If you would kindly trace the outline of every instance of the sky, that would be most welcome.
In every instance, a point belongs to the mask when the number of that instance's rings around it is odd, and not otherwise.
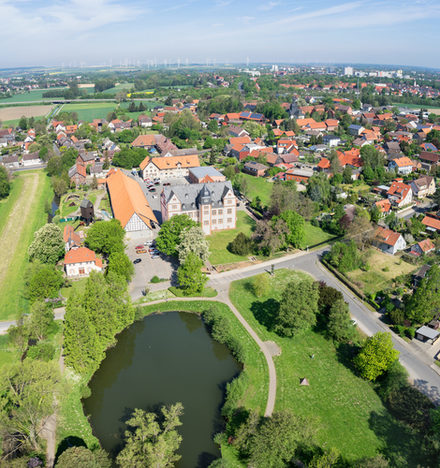
[[[0,0],[0,68],[37,65],[58,66],[141,64],[153,61],[158,64],[195,62],[212,64],[253,62],[269,63],[364,63],[423,66],[440,68],[440,0],[359,0],[351,1],[329,0],[74,0]]]

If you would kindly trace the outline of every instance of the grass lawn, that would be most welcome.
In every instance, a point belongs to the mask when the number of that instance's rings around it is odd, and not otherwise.
[[[276,411],[288,408],[312,421],[317,428],[316,440],[325,448],[335,447],[345,457],[351,461],[364,457],[374,456],[378,450],[387,449],[404,456],[408,462],[408,466],[415,466],[413,457],[417,452],[417,440],[410,440],[409,435],[401,425],[392,418],[373,389],[371,384],[358,377],[344,364],[332,342],[315,332],[310,331],[293,338],[281,338],[262,324],[269,322],[270,300],[279,299],[281,292],[287,283],[307,277],[304,273],[278,269],[271,281],[272,288],[269,295],[257,299],[252,292],[252,279],[246,279],[232,283],[230,290],[231,299],[241,313],[262,339],[275,341],[281,348],[282,354],[274,359],[277,373],[277,388]],[[299,384],[299,379],[304,377],[309,380],[310,386],[302,388]]]
[[[401,275],[405,275],[413,272],[420,267],[406,262],[399,257],[386,254],[374,248],[371,248],[366,252],[365,257],[369,266],[369,271],[364,271],[360,269],[355,270],[346,274],[348,278],[359,286],[366,294],[374,294],[393,285],[393,279]]]
[[[0,248],[2,252],[2,261],[0,265],[0,320],[5,320],[15,318],[17,314],[28,310],[28,301],[23,297],[24,283],[24,273],[27,267],[28,258],[27,253],[28,248],[33,239],[34,232],[47,222],[47,216],[45,209],[45,201],[50,202],[53,196],[50,180],[43,171],[26,171],[18,173],[12,185],[19,184],[18,188],[13,187],[11,195],[1,207],[0,216]],[[24,182],[19,182],[20,178]]]
[[[210,235],[207,239],[209,243],[211,254],[209,258],[210,263],[214,265],[238,262],[239,261],[245,260],[249,257],[236,255],[228,251],[226,247],[236,236],[240,232],[242,232],[248,236],[252,233],[256,222],[243,211],[237,211],[237,229],[220,231]]]
[[[19,357],[19,353],[9,342],[9,337],[6,333],[6,335],[0,335],[0,368],[5,364],[14,363],[12,362],[18,361]]]
[[[115,86],[111,88],[107,89],[102,92],[105,94],[115,94],[121,91],[127,91],[133,88],[134,84],[132,83],[120,83]]]
[[[251,175],[242,173],[239,177],[243,177],[246,180],[248,188],[246,195],[248,199],[252,201],[258,196],[260,197],[262,204],[267,206],[269,204],[271,192],[272,192],[273,183],[264,178],[259,177],[255,177]]]
[[[116,103],[108,102],[92,102],[88,103],[71,103],[67,104],[62,107],[61,112],[77,112],[79,120],[83,120],[91,122],[93,119],[106,118],[109,112],[111,112],[117,107]]]
[[[322,230],[320,227],[313,226],[310,222],[306,221],[305,226],[305,230],[306,234],[305,236],[305,240],[302,246],[301,245],[302,249],[316,245],[330,240],[334,238],[335,236]]]
[[[71,281],[71,286],[61,288],[60,294],[67,300],[68,298],[72,296],[72,294],[77,294],[81,292],[86,284],[87,278],[83,278],[73,281]]]

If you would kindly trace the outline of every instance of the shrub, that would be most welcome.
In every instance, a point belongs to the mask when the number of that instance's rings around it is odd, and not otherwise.
[[[405,332],[408,338],[413,339],[415,338],[415,334],[416,332],[415,328],[411,327],[410,327],[406,329]]]
[[[156,275],[152,277],[150,281],[152,283],[158,283],[160,282],[160,278]]]
[[[27,357],[31,359],[35,359],[43,361],[48,362],[54,358],[55,352],[55,347],[50,343],[40,342],[34,346],[30,347],[27,353]]]
[[[402,309],[392,309],[388,314],[389,317],[393,324],[399,325],[403,325],[405,319],[404,312]],[[385,307],[387,307],[388,303],[387,304]]]
[[[232,253],[238,255],[243,256],[247,255],[251,253],[253,249],[253,244],[252,240],[243,233],[238,233],[234,240],[227,245],[227,249]]]

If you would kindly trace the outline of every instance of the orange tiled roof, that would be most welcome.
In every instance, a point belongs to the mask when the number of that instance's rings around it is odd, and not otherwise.
[[[428,216],[424,216],[426,217],[422,220],[422,223],[426,226],[436,230],[440,230],[440,220]]]
[[[150,134],[146,135],[139,135],[131,144],[131,146],[136,147],[154,146],[156,142],[154,134]]]
[[[135,213],[139,216],[139,218],[152,229],[152,222],[158,224],[155,216],[139,184],[133,179],[127,176],[120,170],[115,170],[107,179],[107,185],[110,195],[112,208],[115,218],[119,220],[124,228]]]
[[[63,236],[63,238],[64,242],[68,242],[70,240],[74,241],[75,243],[79,245],[81,241],[80,237],[74,230],[73,226],[70,225],[66,225],[64,229]]]
[[[375,204],[379,209],[381,212],[382,213],[388,213],[391,209],[391,204],[389,200],[387,199],[382,199],[384,200],[377,201]]]
[[[198,155],[186,155],[182,156],[170,156],[156,157],[150,158],[148,155],[140,165],[142,171],[151,161],[159,170],[172,169],[178,168],[179,163],[182,168],[200,167]]]
[[[96,253],[93,251],[85,247],[80,247],[75,249],[72,249],[66,253],[64,260],[64,264],[73,264],[78,263],[93,262],[98,266],[102,266],[102,261],[96,257]]]
[[[430,251],[434,249],[435,248],[434,243],[430,240],[432,239],[427,238],[419,242],[418,245],[422,251],[423,252],[425,253]]]
[[[246,144],[251,142],[251,140],[249,136],[244,136],[242,137],[231,137],[229,140],[231,145],[232,144],[234,146],[240,144]]]
[[[326,169],[330,168],[330,160],[324,157],[319,161],[318,166],[318,167],[322,169]]]
[[[387,245],[394,246],[400,237],[400,233],[392,231],[392,230],[379,227],[376,231],[375,236],[377,240]]]
[[[412,160],[405,156],[404,157],[398,158],[393,160],[395,164],[399,167],[402,167],[413,166],[413,164]]]

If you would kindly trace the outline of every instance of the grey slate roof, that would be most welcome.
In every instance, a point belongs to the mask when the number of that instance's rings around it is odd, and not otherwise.
[[[85,198],[81,201],[80,206],[82,208],[88,208],[92,206],[93,206],[93,205],[90,200],[89,200]]]
[[[173,195],[176,195],[179,200],[182,204],[182,211],[191,211],[197,209],[200,203],[201,191],[208,192],[210,197],[211,197],[212,207],[223,207],[223,199],[229,190],[233,192],[232,184],[229,180],[225,182],[214,182],[207,184],[193,184],[164,187],[163,191],[163,195],[167,203],[169,202]]]
[[[193,175],[199,179],[207,176],[212,177],[221,177],[224,175],[212,166],[204,166],[202,167],[198,167],[190,168],[189,170]]]

